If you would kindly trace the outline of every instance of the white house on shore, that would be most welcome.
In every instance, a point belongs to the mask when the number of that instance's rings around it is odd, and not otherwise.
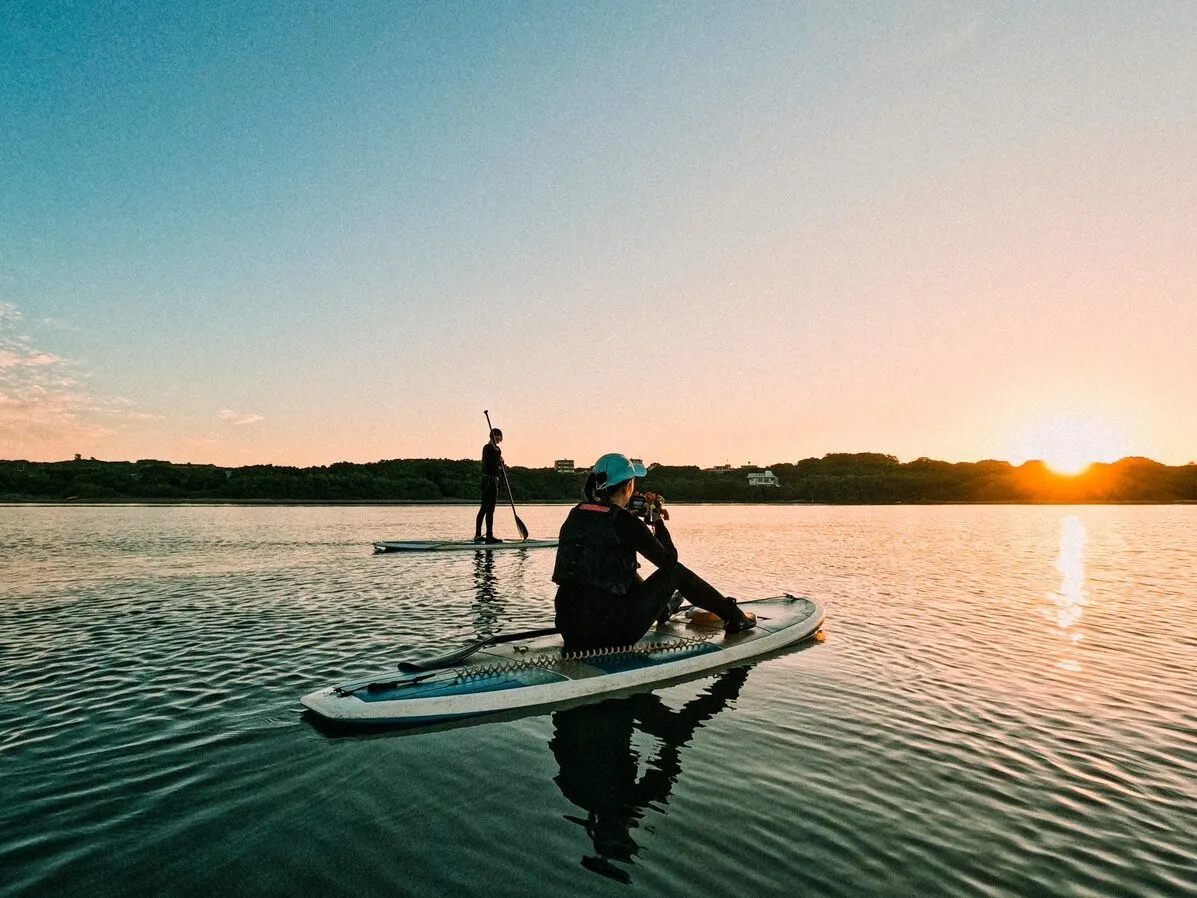
[[[764,486],[779,487],[779,479],[773,474],[771,470],[766,470],[762,472],[751,472],[747,474],[747,478],[749,486]]]

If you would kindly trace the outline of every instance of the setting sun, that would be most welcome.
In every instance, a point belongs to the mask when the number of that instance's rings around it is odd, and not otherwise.
[[[1128,454],[1126,440],[1108,423],[1094,418],[1080,417],[1065,417],[1042,422],[1020,434],[1017,439],[1015,457],[1011,459],[1016,465],[1034,459],[1041,460],[1056,473],[1068,476],[1079,475],[1095,462],[1114,462]]]

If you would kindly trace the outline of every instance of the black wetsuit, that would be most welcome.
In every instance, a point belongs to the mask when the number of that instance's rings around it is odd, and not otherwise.
[[[476,519],[475,539],[481,537],[484,518],[486,527],[486,537],[493,537],[493,522],[498,493],[498,486],[503,467],[501,448],[491,440],[482,448],[482,462],[483,474],[481,503]]]
[[[645,522],[621,507],[587,501],[572,509],[563,526],[553,580],[559,584],[555,599],[556,623],[568,651],[629,645],[641,638],[666,607],[675,590],[694,605],[726,618],[737,615],[734,603],[680,563],[665,522],[657,520],[652,531]],[[658,567],[646,580],[635,571],[637,553]]]

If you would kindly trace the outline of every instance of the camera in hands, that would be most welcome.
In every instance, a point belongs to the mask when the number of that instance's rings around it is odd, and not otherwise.
[[[661,495],[650,492],[641,493],[637,492],[630,497],[627,506],[627,510],[640,517],[647,523],[652,523],[659,519],[668,520],[668,513],[663,507],[665,499]]]

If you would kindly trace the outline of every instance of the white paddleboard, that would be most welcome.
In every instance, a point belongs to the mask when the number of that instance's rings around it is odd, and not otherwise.
[[[495,551],[519,549],[550,548],[558,545],[559,539],[506,540],[498,543],[477,543],[472,540],[429,540],[407,541],[381,541],[373,543],[375,552],[422,552],[445,551]]]
[[[815,600],[786,595],[740,603],[757,615],[757,627],[735,634],[724,633],[721,621],[709,622],[677,616],[666,624],[654,626],[635,646],[565,656],[560,635],[539,635],[486,645],[450,666],[419,669],[420,662],[357,681],[323,689],[301,697],[301,704],[322,718],[342,724],[393,725],[426,725],[497,713],[536,710],[683,679],[749,660],[786,647],[816,634],[824,619],[824,608]]]

